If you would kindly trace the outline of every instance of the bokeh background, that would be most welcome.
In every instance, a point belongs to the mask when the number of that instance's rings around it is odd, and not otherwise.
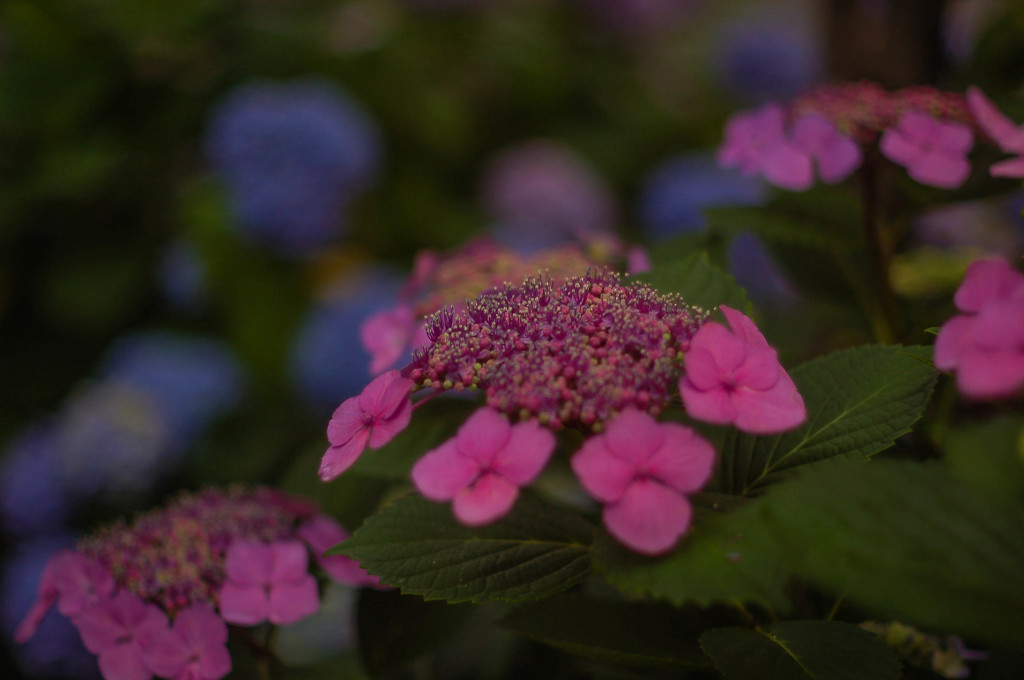
[[[926,83],[955,90],[979,84],[1017,120],[1024,120],[1024,6],[996,0],[53,0],[4,0],[0,5],[0,484],[2,665],[30,677],[95,677],[95,665],[68,624],[54,616],[30,645],[14,646],[9,635],[31,600],[47,556],[97,524],[153,506],[172,492],[213,483],[269,483],[314,497],[350,525],[376,500],[371,489],[319,484],[315,475],[331,410],[371,378],[357,331],[363,318],[391,304],[420,249],[448,250],[482,235],[527,253],[557,243],[611,238],[652,247],[703,230],[705,206],[761,205],[775,192],[758,180],[717,168],[713,155],[730,112],[788,98],[819,81],[869,78],[891,87]],[[981,252],[1021,254],[1024,239],[1019,183],[924,195],[931,208],[908,223],[895,270],[900,294],[928,301],[950,295],[967,261]],[[801,284],[800,265],[747,233],[719,247],[716,258],[746,286],[787,359],[862,340],[868,329],[826,293]],[[351,644],[351,630],[339,623],[354,595],[338,591],[322,620],[293,635],[296,659]]]

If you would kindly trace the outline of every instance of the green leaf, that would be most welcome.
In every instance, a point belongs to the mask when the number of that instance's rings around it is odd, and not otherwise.
[[[636,279],[647,283],[662,293],[679,293],[688,305],[712,309],[724,304],[745,312],[750,312],[750,304],[745,292],[730,274],[713,265],[705,253],[698,252],[678,261],[656,267],[649,272],[635,276]]]
[[[603,535],[594,543],[594,566],[612,585],[629,594],[667,600],[676,605],[691,603],[706,607],[716,603],[738,604],[752,601],[784,612],[788,606],[785,589],[788,572],[784,557],[767,532],[759,529],[756,505],[749,502],[734,510],[734,504],[705,504],[706,493],[691,497],[695,510],[693,525],[676,550],[666,555],[652,558],[635,553],[617,543],[611,536]]]
[[[590,571],[589,549],[594,528],[574,512],[548,504],[528,494],[523,494],[510,514],[495,523],[479,528],[464,527],[453,518],[449,504],[434,503],[418,496],[407,496],[396,501],[368,519],[350,538],[332,551],[346,554],[359,561],[366,570],[405,593],[419,594],[428,600],[442,599],[449,602],[516,601],[543,598],[579,583]]]
[[[659,603],[595,599],[566,595],[518,606],[499,621],[503,628],[575,654],[625,665],[647,668],[706,668],[708,664],[697,643],[700,634],[709,627],[729,622],[723,612],[710,614],[693,609],[683,610]]]
[[[753,436],[731,429],[725,433],[719,461],[718,490],[727,493],[747,493],[780,479],[779,473],[799,466],[834,457],[867,458],[891,446],[897,437],[907,432],[923,413],[937,375],[929,360],[929,349],[920,347],[866,346],[836,352],[804,363],[792,371],[791,375],[805,401],[809,417],[803,426],[774,436]]]
[[[1024,512],[1018,503],[1008,504],[955,480],[941,466],[900,461],[876,460],[869,463],[838,463],[807,472],[756,501],[751,507],[760,508],[760,517],[752,520],[748,532],[763,533],[778,546],[796,574],[811,579],[871,609],[902,622],[978,638],[994,644],[1024,645]]]
[[[1019,450],[1020,442],[1024,440],[1024,418],[1004,416],[988,422],[963,426],[949,433],[942,447],[953,475],[974,486],[988,495],[1009,501],[1024,500],[1024,459]]]
[[[901,667],[900,660],[875,635],[850,624],[825,621],[789,621],[773,623],[762,630],[734,627],[709,630],[701,637],[700,645],[728,680],[869,680],[899,680]]]

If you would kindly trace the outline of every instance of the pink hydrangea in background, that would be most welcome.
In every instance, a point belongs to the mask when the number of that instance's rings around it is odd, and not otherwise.
[[[269,544],[255,541],[237,541],[228,548],[225,560],[226,580],[219,594],[221,614],[226,621],[243,625],[253,625],[268,620],[276,625],[293,623],[315,612],[320,605],[316,581],[308,572],[308,559],[306,547],[300,541],[280,541]]]
[[[53,556],[43,572],[38,588],[38,598],[15,631],[14,638],[16,642],[24,643],[36,633],[43,619],[52,606],[56,604],[60,613],[69,618],[75,617],[88,607],[112,595],[116,587],[114,580],[103,565],[73,550],[62,550]]]
[[[153,672],[148,662],[147,653],[153,638],[169,626],[167,616],[157,607],[126,591],[120,591],[112,597],[104,599],[82,611],[74,620],[87,649],[98,656],[100,670],[106,680],[150,680]]]
[[[606,432],[588,439],[571,460],[572,468],[589,494],[604,504],[603,521],[608,530],[615,538],[635,551],[652,555],[661,554],[671,549],[690,527],[692,511],[686,495],[698,491],[709,479],[715,457],[713,447],[691,429],[675,423],[659,423],[648,414],[629,408],[611,422]]]
[[[326,515],[317,515],[302,523],[297,530],[297,536],[309,545],[315,561],[336,581],[356,586],[381,587],[379,579],[366,573],[355,560],[344,555],[324,555],[324,553],[349,537],[349,533],[337,521]]]
[[[409,396],[414,384],[405,378],[395,369],[376,377],[358,396],[347,399],[337,408],[327,427],[327,433],[330,444],[322,459],[319,471],[320,478],[326,482],[335,478],[351,466],[367,447],[378,448],[386,444],[407,426],[411,418],[412,404]]]
[[[953,189],[962,185],[970,173],[970,165],[966,157],[973,145],[973,134],[968,126],[953,122],[945,122],[920,112],[908,111],[901,116],[896,125],[886,130],[880,141],[880,150],[886,158],[906,167],[911,177],[920,183],[941,188]]]
[[[437,501],[453,500],[453,512],[461,523],[471,526],[487,524],[508,513],[518,497],[520,487],[530,484],[546,466],[556,443],[553,434],[532,421],[511,425],[507,419],[487,406],[476,411],[460,428],[455,437],[423,456],[413,467],[412,478],[419,491],[427,498]]]
[[[735,309],[722,305],[720,309],[729,323],[731,330],[716,322],[708,322],[696,333],[684,358],[685,372],[679,383],[679,390],[687,413],[695,419],[716,424],[731,424],[742,431],[757,434],[777,433],[800,425],[807,418],[804,402],[791,378],[779,362],[775,351],[749,318]]]
[[[232,667],[231,658],[226,645],[228,638],[228,629],[225,622],[209,604],[197,603],[182,611],[176,616],[171,628],[164,628],[148,638],[146,645],[146,662],[156,675],[177,680],[216,680],[228,674]]]
[[[1017,125],[1000,111],[991,100],[989,100],[979,88],[973,87],[967,91],[967,101],[971,111],[982,130],[1005,152],[1017,154],[1017,157],[994,164],[990,169],[991,175],[1000,177],[1024,178],[1024,125]]]
[[[795,120],[792,126],[791,134],[793,142],[799,150],[809,157],[814,163],[822,180],[827,183],[832,184],[842,181],[855,171],[862,163],[862,154],[859,144],[849,137],[841,134],[832,122],[817,113],[805,113]]]
[[[962,394],[971,399],[995,399],[1012,397],[1024,387],[1024,275],[1014,269],[1002,258],[976,260],[968,268],[963,281],[953,298],[956,306],[962,313],[945,322],[936,338],[934,360],[940,370],[955,372],[957,387]]]
[[[726,124],[725,139],[716,156],[723,167],[736,167],[748,175],[760,174],[775,185],[794,191],[806,191],[813,183],[813,169],[811,159],[797,148],[785,133],[785,119],[783,110],[777,104],[767,104],[756,110],[734,115]]]

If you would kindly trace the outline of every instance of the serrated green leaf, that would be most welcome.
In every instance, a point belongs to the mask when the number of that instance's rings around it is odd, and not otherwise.
[[[796,574],[819,583],[880,614],[914,625],[980,638],[993,644],[1024,645],[1024,512],[1018,503],[1007,504],[953,479],[943,467],[903,461],[876,460],[869,463],[838,463],[802,474],[751,504],[760,510],[760,517],[752,519],[749,532],[763,533],[778,546]]]
[[[400,588],[402,592],[420,595],[428,600],[445,600],[449,602],[518,601],[543,598],[579,583],[589,572],[593,527],[576,513],[544,502],[528,494],[523,494],[510,514],[493,524],[477,528],[464,527],[453,518],[449,504],[434,503],[418,496],[407,496],[396,501],[368,519],[352,537],[333,550],[354,557],[370,573],[379,576],[384,583]]]
[[[649,272],[635,276],[636,279],[647,283],[662,293],[679,293],[688,305],[709,309],[713,309],[723,304],[746,312],[750,312],[750,304],[745,292],[730,274],[712,264],[705,253],[699,252],[677,261],[659,266]]]
[[[1024,458],[1017,447],[1024,438],[1024,418],[1004,416],[987,422],[961,426],[949,433],[941,446],[952,474],[991,496],[1011,502],[1024,500]]]
[[[719,460],[718,491],[745,494],[778,480],[780,473],[802,465],[834,457],[867,458],[889,447],[921,417],[938,374],[929,361],[927,347],[862,346],[840,351],[806,362],[792,371],[791,375],[805,401],[809,417],[804,425],[794,430],[773,436],[752,436],[731,429],[725,434]]]
[[[503,628],[575,654],[631,666],[647,668],[705,668],[709,665],[697,642],[701,633],[708,628],[730,622],[724,614],[680,609],[659,603],[596,599],[564,595],[518,606],[498,622]]]
[[[667,600],[677,605],[692,603],[703,606],[719,603],[755,602],[784,612],[788,606],[785,590],[788,573],[784,557],[767,533],[756,529],[757,509],[751,504],[732,510],[728,505],[716,510],[694,497],[695,512],[693,525],[678,549],[666,555],[652,558],[632,552],[607,535],[599,537],[593,548],[595,568],[620,590],[635,595]]]
[[[709,630],[701,638],[701,646],[728,680],[883,680],[897,680],[900,676],[901,661],[876,636],[854,625],[827,621],[790,621],[773,623],[762,630],[734,627]]]

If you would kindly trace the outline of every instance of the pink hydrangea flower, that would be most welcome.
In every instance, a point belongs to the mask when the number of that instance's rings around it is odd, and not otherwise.
[[[226,552],[226,580],[220,592],[219,603],[222,616],[227,622],[252,626],[265,620],[275,624],[292,623],[316,612],[320,606],[316,581],[308,571],[308,558],[306,546],[299,541],[286,540],[269,543],[245,540],[233,542]]]
[[[791,137],[795,146],[813,160],[823,181],[830,184],[842,181],[862,164],[862,154],[859,144],[849,137],[840,133],[832,122],[820,115],[813,113],[807,113],[800,116],[792,125]]]
[[[512,425],[494,410],[485,407],[476,411],[460,428],[455,437],[424,455],[413,467],[412,478],[416,486],[425,497],[437,501],[453,500],[453,511],[458,521],[469,526],[485,525],[505,515],[513,506],[518,496],[518,488],[532,482],[546,465],[555,445],[554,435],[533,421]]]
[[[360,337],[362,345],[371,354],[370,373],[377,374],[393,366],[410,347],[416,328],[416,319],[410,306],[400,303],[394,307],[377,312],[366,319],[360,327]]]
[[[713,446],[689,428],[675,423],[659,423],[646,413],[628,408],[610,423],[605,433],[588,439],[571,460],[572,467],[588,494],[604,503],[603,520],[609,532],[618,540],[637,552],[654,555],[669,551],[690,527],[692,510],[686,494],[699,490],[710,477],[714,460]]]
[[[738,113],[727,120],[724,141],[717,154],[718,163],[724,167],[736,167],[748,175],[760,174],[771,183],[788,190],[799,191],[808,189],[813,183],[813,171],[811,159],[797,148],[785,135],[783,110],[777,104],[767,104],[757,110]]]
[[[96,561],[72,550],[62,550],[51,559],[44,570],[37,591],[37,599],[15,631],[14,640],[22,644],[33,637],[50,608],[56,603],[61,614],[72,619],[86,608],[112,595],[115,589],[115,582],[109,571]]]
[[[388,442],[408,425],[411,417],[412,404],[409,396],[414,384],[395,369],[384,373],[373,380],[359,396],[347,399],[335,410],[326,432],[331,445],[322,458],[318,476],[324,481],[330,481],[350,467],[367,447],[379,448]]]
[[[992,258],[972,262],[960,287],[954,297],[954,303],[961,312],[943,325],[936,339],[934,361],[939,370],[956,372],[957,387],[962,394],[973,399],[994,399],[1011,397],[1024,387],[1024,275],[1012,268],[1004,259]]]
[[[980,89],[972,87],[967,90],[967,101],[971,112],[979,126],[1004,152],[1018,154],[1017,157],[994,164],[989,170],[993,176],[1024,178],[1024,125],[1017,125],[1000,111],[992,101],[988,99]]]
[[[911,177],[922,184],[948,189],[958,188],[968,178],[970,166],[966,156],[973,144],[973,134],[967,125],[954,122],[945,122],[916,111],[905,111],[895,126],[887,129],[881,138],[880,149],[883,155],[892,161],[906,167]]]
[[[297,536],[308,544],[313,553],[314,558],[333,579],[340,583],[359,587],[364,586],[380,587],[379,579],[363,570],[355,560],[343,555],[333,555],[325,556],[323,553],[337,545],[349,537],[349,533],[337,521],[326,515],[316,515],[298,527]]]
[[[149,665],[145,649],[153,638],[160,635],[168,626],[167,616],[156,606],[145,602],[127,591],[120,591],[112,597],[103,599],[82,611],[73,621],[77,627],[86,648],[98,656],[99,667],[105,680],[149,680],[153,675],[153,670]]]
[[[724,305],[720,307],[732,330],[716,322],[706,323],[694,336],[684,358],[685,375],[679,380],[679,388],[687,414],[696,419],[717,424],[731,424],[743,431],[755,434],[777,433],[798,426],[806,419],[805,405],[794,383],[778,361],[777,355],[751,320],[739,311]]]
[[[174,680],[218,680],[228,674],[232,667],[230,655],[227,648],[228,630],[225,622],[209,604],[196,603],[178,613],[171,628],[165,628],[147,638],[144,642],[147,663],[157,675]]]

